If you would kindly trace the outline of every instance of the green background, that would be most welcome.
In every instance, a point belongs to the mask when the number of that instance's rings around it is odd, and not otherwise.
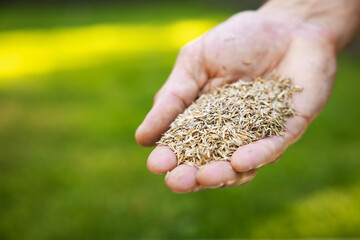
[[[0,85],[0,239],[88,239],[165,238],[222,238],[333,237],[360,237],[360,137],[359,119],[360,83],[359,55],[346,51],[340,55],[338,71],[333,94],[327,106],[298,142],[289,148],[278,163],[262,168],[252,182],[241,187],[202,191],[198,193],[181,195],[173,193],[164,185],[163,176],[150,174],[146,168],[146,158],[152,149],[139,147],[133,138],[136,128],[152,105],[152,97],[168,76],[176,57],[177,51],[149,51],[123,57],[116,54],[103,56],[96,64],[49,72],[45,74],[34,74],[7,80],[17,83]],[[50,31],[57,27],[86,26],[101,23],[113,23],[140,24],[145,23],[164,24],[181,19],[210,19],[219,22],[241,9],[200,4],[185,3],[176,5],[144,3],[139,5],[77,6],[4,6],[0,11],[0,33],[21,29]]]

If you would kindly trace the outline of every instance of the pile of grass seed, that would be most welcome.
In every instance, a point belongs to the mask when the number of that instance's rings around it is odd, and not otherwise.
[[[239,147],[269,136],[274,135],[280,136],[284,134],[286,119],[295,114],[291,101],[294,93],[302,89],[291,84],[291,79],[278,76],[271,76],[265,79],[257,78],[250,82],[240,81],[211,90],[207,93],[202,95],[186,109],[184,113],[179,115],[171,125],[169,130],[164,134],[158,143],[161,146],[167,146],[175,152],[178,160],[178,164],[186,164],[199,167],[211,161],[229,161],[232,155],[235,151]]]

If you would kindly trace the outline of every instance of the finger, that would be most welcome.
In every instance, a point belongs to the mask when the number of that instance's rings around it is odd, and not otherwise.
[[[140,145],[145,146],[153,146],[157,140],[159,140],[161,134],[167,130],[170,124],[176,117],[176,116],[184,111],[187,105],[181,97],[182,93],[179,95],[173,92],[167,92],[160,98],[156,101],[153,107],[150,111],[145,118],[143,122],[138,128],[135,135],[136,140]]]
[[[200,89],[204,84],[207,78],[204,69],[203,70],[199,50],[194,46],[187,47],[180,53],[174,68],[167,81],[155,97],[155,102],[152,108],[142,123],[137,130],[135,136],[138,143],[144,146],[152,146],[160,137],[162,133],[166,131],[171,123],[176,117],[178,114],[182,113],[185,109],[196,97]]]
[[[183,164],[178,166],[166,175],[165,180],[166,183],[169,188],[173,191],[179,193],[184,193],[191,192],[197,189],[199,185],[198,184],[196,180],[196,176],[198,169],[195,167],[189,166],[185,164]]]
[[[231,166],[230,162],[224,161],[219,161],[204,165],[198,172],[196,176],[197,182],[201,185],[207,188],[212,188],[228,186],[233,186],[243,184],[251,180],[255,176],[256,172],[248,173],[240,173],[235,171]]]
[[[275,160],[279,154],[280,155],[284,151],[285,145],[284,139],[282,137],[275,136],[266,138],[250,144],[243,146],[236,150],[231,159],[231,165],[236,171],[240,172],[244,172],[261,167]]]
[[[231,187],[245,184],[249,182],[256,176],[258,169],[254,169],[246,172],[242,172],[240,176],[238,178],[232,179],[227,181],[224,187]]]
[[[216,161],[218,162],[213,162],[205,165],[199,169],[196,176],[197,182],[202,185],[206,187],[220,187],[224,186],[227,181],[229,180],[238,178],[241,174],[234,171],[231,166],[229,162],[223,161]]]
[[[270,162],[270,164],[275,163],[279,161],[282,155],[281,155],[274,160],[275,161]]]
[[[169,147],[165,146],[157,146],[151,153],[148,158],[147,163],[147,167],[152,173],[159,174],[164,174],[170,171],[176,167],[177,163],[177,159],[175,154]]]
[[[264,166],[275,161],[284,151],[289,145],[298,139],[305,130],[309,122],[304,118],[300,116],[296,116],[289,119],[286,124],[286,129],[285,136],[273,136],[265,138],[241,147],[235,151],[231,158],[231,165],[234,170],[240,172],[244,172]]]

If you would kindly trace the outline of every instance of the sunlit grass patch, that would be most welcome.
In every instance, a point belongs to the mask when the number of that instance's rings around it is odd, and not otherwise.
[[[355,182],[351,187],[345,188],[332,188],[326,189],[312,195],[308,196],[293,203],[290,208],[286,210],[282,213],[266,222],[261,224],[262,226],[253,231],[253,236],[261,238],[266,237],[290,237],[294,236],[307,237],[353,237],[358,236],[357,226],[360,226],[360,204],[358,200],[360,196],[359,186],[359,182]]]
[[[0,34],[0,78],[1,82],[11,81],[10,79],[14,77],[20,77],[33,74],[45,74],[57,70],[72,69],[90,65],[105,61],[107,56],[116,54],[120,57],[125,58],[132,54],[152,51],[155,52],[174,51],[193,39],[199,36],[216,24],[216,22],[211,20],[185,20],[162,25],[152,25],[140,24],[136,25],[116,24],[108,24],[71,28],[61,28],[49,30],[29,30],[5,32]]]

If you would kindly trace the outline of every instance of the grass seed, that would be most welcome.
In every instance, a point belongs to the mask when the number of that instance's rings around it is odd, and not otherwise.
[[[211,161],[230,161],[231,156],[239,147],[272,135],[283,136],[285,131],[285,123],[288,118],[295,115],[295,112],[291,100],[295,92],[302,90],[299,87],[292,85],[291,78],[272,75],[265,79],[259,77],[249,82],[240,80],[234,83],[228,84],[214,89],[200,96],[186,109],[184,113],[180,114],[170,126],[169,130],[165,132],[160,140],[157,144],[160,146],[168,146],[177,155],[178,165],[183,164],[199,167]]]

